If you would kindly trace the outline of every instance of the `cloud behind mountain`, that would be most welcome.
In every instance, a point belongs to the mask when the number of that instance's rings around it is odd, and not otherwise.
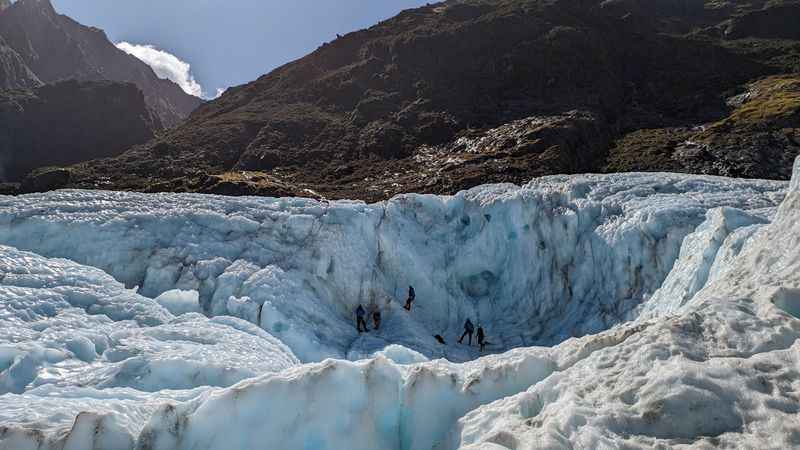
[[[142,44],[132,44],[124,41],[116,44],[119,49],[141,60],[150,66],[159,77],[169,79],[177,84],[188,94],[198,97],[205,98],[206,96],[203,88],[195,79],[191,71],[191,65],[172,54],[163,50],[159,49],[152,45]]]

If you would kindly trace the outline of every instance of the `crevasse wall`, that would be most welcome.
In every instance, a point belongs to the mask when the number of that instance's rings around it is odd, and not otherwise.
[[[450,197],[403,195],[385,203],[325,202],[298,199],[228,198],[215,196],[67,191],[16,198],[0,197],[0,243],[52,257],[65,257],[104,270],[150,298],[172,289],[198,290],[203,311],[211,315],[232,314],[258,324],[288,344],[302,360],[365,355],[395,341],[430,356],[443,356],[432,335],[441,334],[454,341],[467,317],[487,328],[494,350],[534,344],[552,345],[568,337],[601,331],[632,316],[635,307],[659,288],[678,257],[683,239],[704,221],[708,209],[726,206],[740,208],[757,221],[770,215],[784,194],[785,183],[744,181],[662,174],[631,174],[624,176],[545,177],[521,188],[509,185],[484,186]],[[351,322],[357,304],[384,309],[384,333],[359,339]],[[417,300],[412,316],[400,310],[409,284],[416,288]],[[456,350],[444,355],[454,360],[474,358],[472,353]]]
[[[193,312],[176,318],[155,301],[131,292],[97,269],[0,246],[0,296],[3,300],[2,371],[17,394],[0,395],[0,448],[205,448],[426,449],[529,448],[645,448],[685,445],[733,447],[770,443],[774,449],[797,446],[797,353],[800,322],[790,316],[798,297],[797,183],[775,215],[787,184],[658,174],[620,176],[549,177],[522,188],[489,185],[454,197],[404,196],[382,205],[171,195],[64,192],[0,200],[0,242],[81,259],[106,270],[152,297],[168,289],[197,289],[206,312],[231,313],[262,325],[310,359],[334,353],[357,357],[396,341],[436,356],[427,336],[442,323],[456,333],[464,314],[476,315],[505,346],[516,345],[512,337],[538,325],[542,342],[584,332],[580,322],[607,324],[595,315],[606,301],[617,309],[611,322],[638,317],[609,331],[547,347],[522,348],[460,364],[440,360],[401,366],[381,356],[356,362],[330,360],[302,366],[271,334],[230,316],[207,320]],[[384,329],[357,338],[350,320],[352,306],[385,296],[400,298],[387,304]],[[418,302],[411,315],[397,309],[408,282],[417,286]],[[546,308],[555,320],[538,320],[534,303],[562,293]],[[415,361],[425,358],[395,346],[382,353]],[[187,372],[177,371],[170,358],[198,362]],[[247,372],[264,374],[229,386]],[[37,359],[33,366],[19,356],[26,351]],[[145,360],[145,372],[129,365]],[[455,357],[474,357],[466,349]]]
[[[800,304],[800,158],[794,165],[793,181],[784,201],[768,224],[744,225],[725,237],[717,231],[748,221],[724,211],[720,214],[709,212],[709,220],[684,242],[681,257],[664,285],[665,290],[644,303],[660,311],[650,319],[640,318],[613,331],[632,330],[631,336],[622,343],[603,349],[517,394],[480,407],[462,417],[451,433],[447,449],[622,448],[640,449],[661,448],[798,448],[800,444],[800,423],[796,419],[800,409],[800,322],[793,307]],[[699,280],[708,274],[708,279],[693,295],[683,296]],[[551,350],[569,352],[573,339]],[[649,305],[660,298],[669,302],[663,305]],[[609,332],[585,339],[603,339]],[[680,290],[679,278],[689,282]],[[708,260],[716,252],[710,271]]]
[[[786,308],[797,300],[800,239],[798,219],[800,192],[796,184],[778,211],[763,211],[763,216],[725,207],[707,211],[705,221],[683,240],[680,255],[661,288],[636,311],[640,318],[598,335],[570,340],[552,348],[525,348],[460,365],[438,360],[401,368],[380,358],[357,362],[327,361],[248,381],[210,398],[164,408],[154,414],[138,440],[139,449],[214,448],[223,443],[216,430],[239,428],[231,444],[237,448],[272,448],[446,450],[569,448],[756,448],[793,448],[798,445],[797,386],[800,324]],[[235,409],[250,422],[218,422],[214,411]],[[249,432],[264,426],[280,432]],[[291,421],[294,411],[308,421]],[[262,412],[277,421],[259,421]]]

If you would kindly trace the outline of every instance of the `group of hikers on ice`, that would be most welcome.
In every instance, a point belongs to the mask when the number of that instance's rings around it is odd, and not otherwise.
[[[357,327],[358,333],[369,332],[366,319],[367,312],[363,305],[359,305],[356,310]],[[458,341],[459,344],[463,343],[464,337],[468,337],[468,345],[472,346],[472,337],[475,332],[475,328],[469,317],[464,324],[464,332]],[[403,308],[410,312],[413,304],[416,298],[416,294],[413,286],[409,286],[408,297]],[[485,333],[483,328],[479,325],[477,329],[477,342],[480,347],[480,352],[484,351],[485,346],[489,343],[485,341]],[[381,320],[381,313],[379,308],[375,308],[372,313],[372,318],[375,331],[380,328]],[[441,345],[446,343],[443,337],[437,334],[434,337]]]

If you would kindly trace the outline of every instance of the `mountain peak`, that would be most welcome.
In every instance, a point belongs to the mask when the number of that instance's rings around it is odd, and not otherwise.
[[[50,15],[56,15],[55,9],[50,0],[19,0],[14,3],[8,5],[23,10],[38,11]],[[0,9],[3,9],[2,4],[4,2],[9,3],[11,0],[0,0]]]
[[[50,0],[17,0],[0,17],[0,33],[10,47],[18,53],[27,67],[45,84],[68,79],[77,79],[82,81],[107,80],[135,83],[144,93],[149,106],[154,110],[165,125],[170,126],[178,123],[200,104],[201,100],[184,93],[176,83],[159,79],[150,67],[140,60],[131,58],[113,44],[101,30],[83,25],[65,15],[58,14]]]

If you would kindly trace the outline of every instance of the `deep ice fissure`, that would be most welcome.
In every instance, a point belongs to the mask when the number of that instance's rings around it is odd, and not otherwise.
[[[510,185],[485,186],[450,197],[407,195],[373,205],[347,201],[323,202],[301,199],[231,198],[185,194],[148,194],[72,191],[0,199],[0,242],[50,257],[63,257],[101,269],[150,298],[173,289],[196,290],[206,315],[233,315],[255,323],[285,342],[303,362],[331,357],[359,359],[396,342],[431,357],[465,360],[478,356],[473,350],[437,344],[432,335],[441,333],[452,345],[467,317],[487,328],[494,352],[518,346],[555,344],[569,337],[596,333],[637,315],[636,306],[659,289],[679,255],[684,238],[704,222],[709,209],[734,206],[754,224],[770,217],[783,195],[786,183],[663,174],[631,174],[601,176],[545,177],[521,188]],[[382,331],[358,337],[352,314],[358,304],[384,310]],[[417,301],[411,315],[401,309],[409,284],[417,289]]]

